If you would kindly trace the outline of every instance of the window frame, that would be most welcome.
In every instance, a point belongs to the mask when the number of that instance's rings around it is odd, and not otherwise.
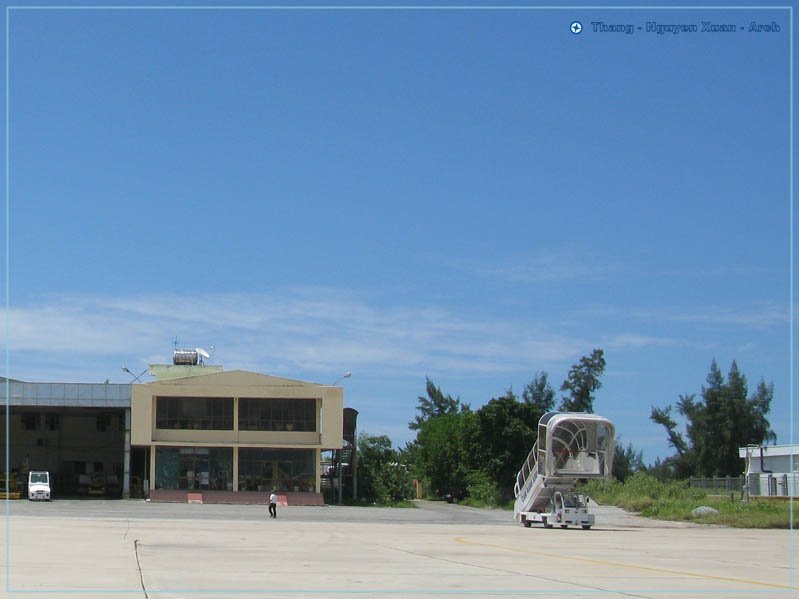
[[[233,431],[234,398],[230,397],[199,397],[177,396],[156,396],[156,430],[214,430]]]
[[[313,398],[250,398],[239,398],[238,427],[240,431],[261,431],[317,432],[317,400]]]

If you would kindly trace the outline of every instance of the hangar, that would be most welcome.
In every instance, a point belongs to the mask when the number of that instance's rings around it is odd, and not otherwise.
[[[347,495],[355,494],[354,457],[356,410],[343,408],[343,388],[239,370],[225,372],[222,367],[184,359],[188,350],[176,350],[173,365],[150,365],[153,382],[131,384],[87,383],[34,383],[8,379],[3,386],[9,422],[6,430],[4,414],[2,452],[4,464],[8,447],[9,473],[20,486],[30,470],[48,470],[52,476],[54,497],[90,495],[185,500],[189,493],[213,501],[231,501],[231,494],[252,493],[253,500],[263,501],[263,494],[275,489],[299,502],[321,503],[325,492],[327,500],[341,500],[346,480]]]
[[[27,470],[49,470],[53,479],[53,485],[60,495],[88,494],[93,492],[120,496],[128,491],[130,412],[131,385],[103,383],[37,383],[1,378],[3,399],[7,409],[1,413],[2,441],[0,452],[4,464],[8,463],[11,479],[22,483],[27,480]],[[103,478],[103,489],[99,488],[100,474]],[[5,437],[9,431],[7,444]]]

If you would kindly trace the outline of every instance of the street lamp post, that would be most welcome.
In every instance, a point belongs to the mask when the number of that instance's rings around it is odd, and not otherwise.
[[[123,366],[121,370],[129,374],[134,378],[132,379],[141,383],[140,377],[145,374],[148,370],[148,369],[143,370],[139,375],[136,375],[130,370],[125,366]]]
[[[331,386],[335,386],[341,381],[352,376],[352,373],[348,371],[344,374],[331,385]]]

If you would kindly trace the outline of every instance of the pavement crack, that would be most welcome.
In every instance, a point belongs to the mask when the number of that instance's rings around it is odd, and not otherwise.
[[[141,587],[144,594],[145,599],[149,599],[149,595],[145,586],[139,557],[138,548],[139,540],[135,538],[134,543],[134,550],[136,558],[137,567],[139,574]]]

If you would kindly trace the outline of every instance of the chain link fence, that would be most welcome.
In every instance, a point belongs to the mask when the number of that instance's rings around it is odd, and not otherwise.
[[[788,474],[784,473],[753,473],[746,477],[742,476],[736,477],[691,477],[689,480],[691,488],[700,488],[711,494],[727,494],[731,492],[745,492],[750,496],[799,497],[799,473]]]

